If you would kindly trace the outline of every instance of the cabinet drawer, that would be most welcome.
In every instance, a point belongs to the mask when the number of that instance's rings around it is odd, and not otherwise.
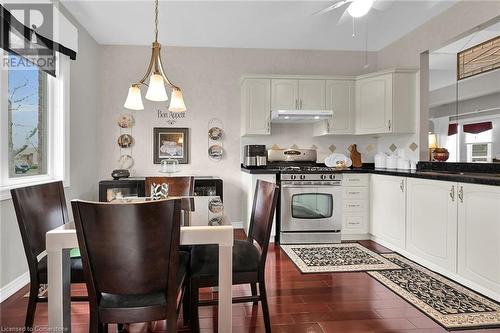
[[[368,192],[368,187],[344,187],[344,192],[343,190],[344,198],[345,199],[367,199],[369,191]]]
[[[346,186],[368,186],[369,180],[369,175],[367,174],[343,174],[343,185]]]
[[[344,211],[348,212],[357,211],[367,211],[368,209],[368,200],[345,200],[344,203]]]
[[[351,214],[345,214],[343,220],[343,227],[342,232],[347,234],[360,233],[368,233],[368,214],[364,213],[353,213]]]

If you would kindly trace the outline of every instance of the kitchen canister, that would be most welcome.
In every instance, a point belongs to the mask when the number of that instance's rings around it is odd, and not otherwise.
[[[402,170],[409,170],[410,168],[410,161],[408,160],[399,158],[398,161],[397,165],[397,169]]]
[[[387,156],[386,161],[386,168],[389,169],[397,169],[398,167],[398,163],[399,157],[396,155],[389,155],[391,156]]]
[[[386,168],[386,163],[387,155],[384,153],[380,152],[376,154],[374,158],[375,166],[376,169]]]

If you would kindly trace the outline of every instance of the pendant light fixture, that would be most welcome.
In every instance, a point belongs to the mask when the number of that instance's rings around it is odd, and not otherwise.
[[[135,110],[143,110],[144,108],[142,101],[140,86],[143,85],[148,87],[145,98],[151,101],[159,102],[168,100],[168,96],[165,88],[165,84],[171,88],[172,90],[170,105],[168,110],[174,112],[182,112],[186,111],[181,89],[169,80],[164,71],[161,58],[161,46],[158,42],[158,29],[159,1],[155,0],[155,39],[152,45],[152,52],[150,62],[147,71],[140,81],[131,85],[129,89],[128,95],[124,105],[125,108]],[[145,82],[149,77],[149,83]]]

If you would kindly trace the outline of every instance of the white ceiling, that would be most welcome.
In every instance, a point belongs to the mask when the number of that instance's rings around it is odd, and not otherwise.
[[[431,91],[455,84],[456,82],[457,53],[473,46],[500,35],[500,21],[483,29],[468,35],[437,50],[433,51],[429,54],[430,82],[430,89]]]
[[[160,1],[160,42],[165,45],[206,47],[255,48],[290,49],[360,50],[378,51],[455,4],[458,0],[421,0],[417,1],[399,0],[377,0],[379,8],[384,7],[383,11],[373,9],[363,18],[355,21],[356,37],[352,37],[352,19],[347,19],[337,26],[345,7],[323,15],[312,14],[338,1],[167,1]],[[127,45],[149,45],[153,38],[153,0],[134,1],[118,0],[108,1],[84,0],[62,0],[65,6],[100,44]]]

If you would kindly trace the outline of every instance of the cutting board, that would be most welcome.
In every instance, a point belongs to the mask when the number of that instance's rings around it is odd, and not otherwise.
[[[350,157],[352,161],[352,167],[357,168],[363,167],[362,166],[361,154],[357,151],[357,146],[356,144],[352,144],[349,148],[350,153]]]

